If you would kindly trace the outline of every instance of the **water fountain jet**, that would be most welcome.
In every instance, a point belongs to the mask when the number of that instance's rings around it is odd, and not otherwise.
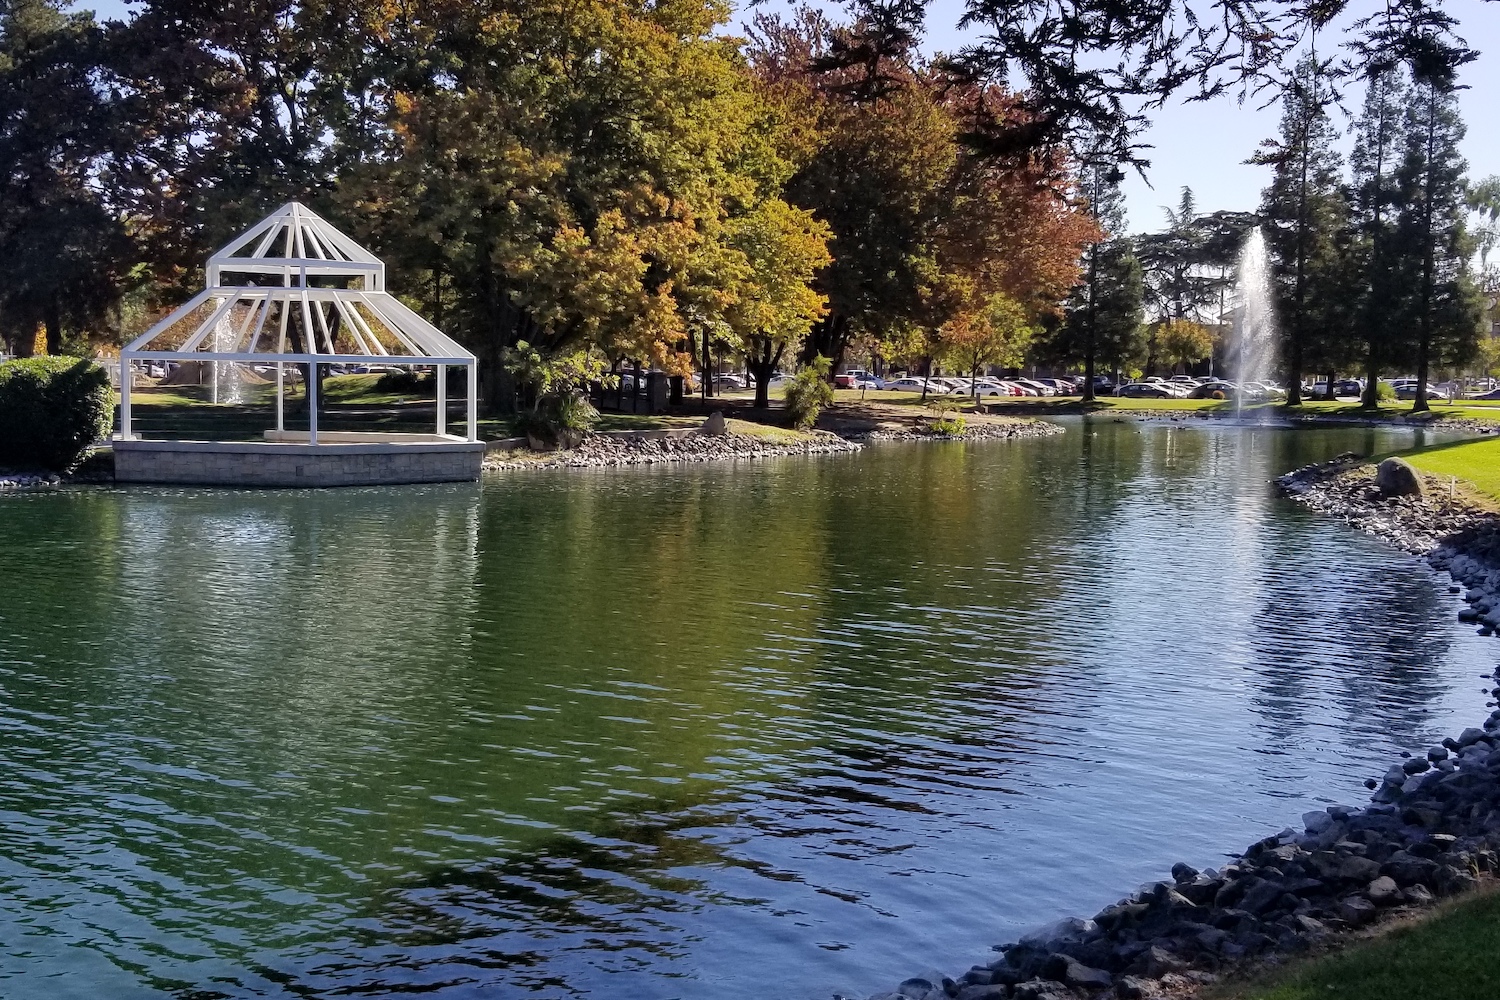
[[[1248,234],[1237,263],[1236,304],[1230,356],[1234,358],[1235,371],[1234,378],[1241,390],[1236,393],[1236,421],[1243,419],[1244,388],[1246,381],[1263,381],[1273,373],[1277,359],[1277,328],[1273,300],[1272,267],[1263,231],[1258,225]]]

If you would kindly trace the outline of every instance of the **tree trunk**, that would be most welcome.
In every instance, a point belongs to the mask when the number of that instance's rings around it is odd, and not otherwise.
[[[1082,397],[1084,404],[1095,401],[1094,379],[1097,332],[1097,265],[1098,243],[1091,248],[1088,287],[1089,300],[1088,305],[1084,368],[1084,383]]]
[[[754,408],[759,409],[769,409],[769,381],[782,357],[786,346],[776,349],[772,341],[758,339],[752,345],[752,352],[746,355],[747,368],[755,383]]]
[[[1421,308],[1416,378],[1417,386],[1412,412],[1425,412],[1429,410],[1427,384],[1429,375],[1432,332],[1432,299],[1435,263],[1432,204],[1434,180],[1433,154],[1435,145],[1436,99],[1429,83],[1429,99],[1423,201],[1423,227],[1424,245]]]
[[[710,332],[706,324],[702,334],[702,375],[703,383],[701,390],[703,399],[707,400],[713,397],[714,393],[711,355]]]
[[[55,296],[48,306],[46,314],[45,334],[47,354],[51,356],[58,356],[62,354],[62,333],[59,304]]]

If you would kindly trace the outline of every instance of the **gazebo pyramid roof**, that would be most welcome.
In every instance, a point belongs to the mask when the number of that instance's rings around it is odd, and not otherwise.
[[[300,203],[290,201],[239,235],[208,259],[205,289],[121,350],[125,358],[250,362],[359,362],[373,357],[404,364],[474,364],[474,356],[385,290],[385,265],[379,258]]]
[[[303,284],[307,276],[365,277],[368,290],[384,290],[385,265],[375,254],[348,237],[311,210],[297,202],[288,202],[232,240],[208,259],[208,285],[218,285],[222,274],[282,276],[285,284]]]

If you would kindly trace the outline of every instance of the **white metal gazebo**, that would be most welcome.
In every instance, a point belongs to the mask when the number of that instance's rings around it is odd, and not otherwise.
[[[220,365],[275,366],[276,430],[265,435],[269,440],[318,446],[317,369],[322,364],[377,364],[434,368],[437,406],[436,436],[453,441],[477,442],[477,359],[386,290],[385,264],[303,205],[293,202],[284,205],[209,258],[204,290],[121,350],[121,440],[134,441],[130,399],[132,362],[141,361],[197,362],[210,365],[217,374]],[[283,398],[287,364],[307,366],[308,431],[286,432]],[[447,434],[447,366],[464,366],[467,374],[467,426],[464,438]]]

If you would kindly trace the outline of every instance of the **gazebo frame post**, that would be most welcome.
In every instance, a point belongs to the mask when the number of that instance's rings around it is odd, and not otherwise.
[[[309,426],[308,441],[309,445],[317,445],[317,417],[318,411],[317,374],[318,365],[316,361],[310,361],[308,367],[308,374],[306,392],[309,420]]]
[[[446,435],[447,415],[447,395],[446,376],[447,366],[443,364],[438,364],[433,367],[436,381],[436,402],[437,406],[436,433],[440,436]]]
[[[477,362],[472,360],[467,363],[467,441],[474,442],[479,441],[477,427]]]
[[[277,376],[275,413],[276,417],[276,429],[279,433],[284,431],[284,364],[278,361],[276,365]]]
[[[132,380],[132,364],[128,357],[122,355],[120,363],[120,391],[121,437],[125,440],[132,439],[131,386]]]

